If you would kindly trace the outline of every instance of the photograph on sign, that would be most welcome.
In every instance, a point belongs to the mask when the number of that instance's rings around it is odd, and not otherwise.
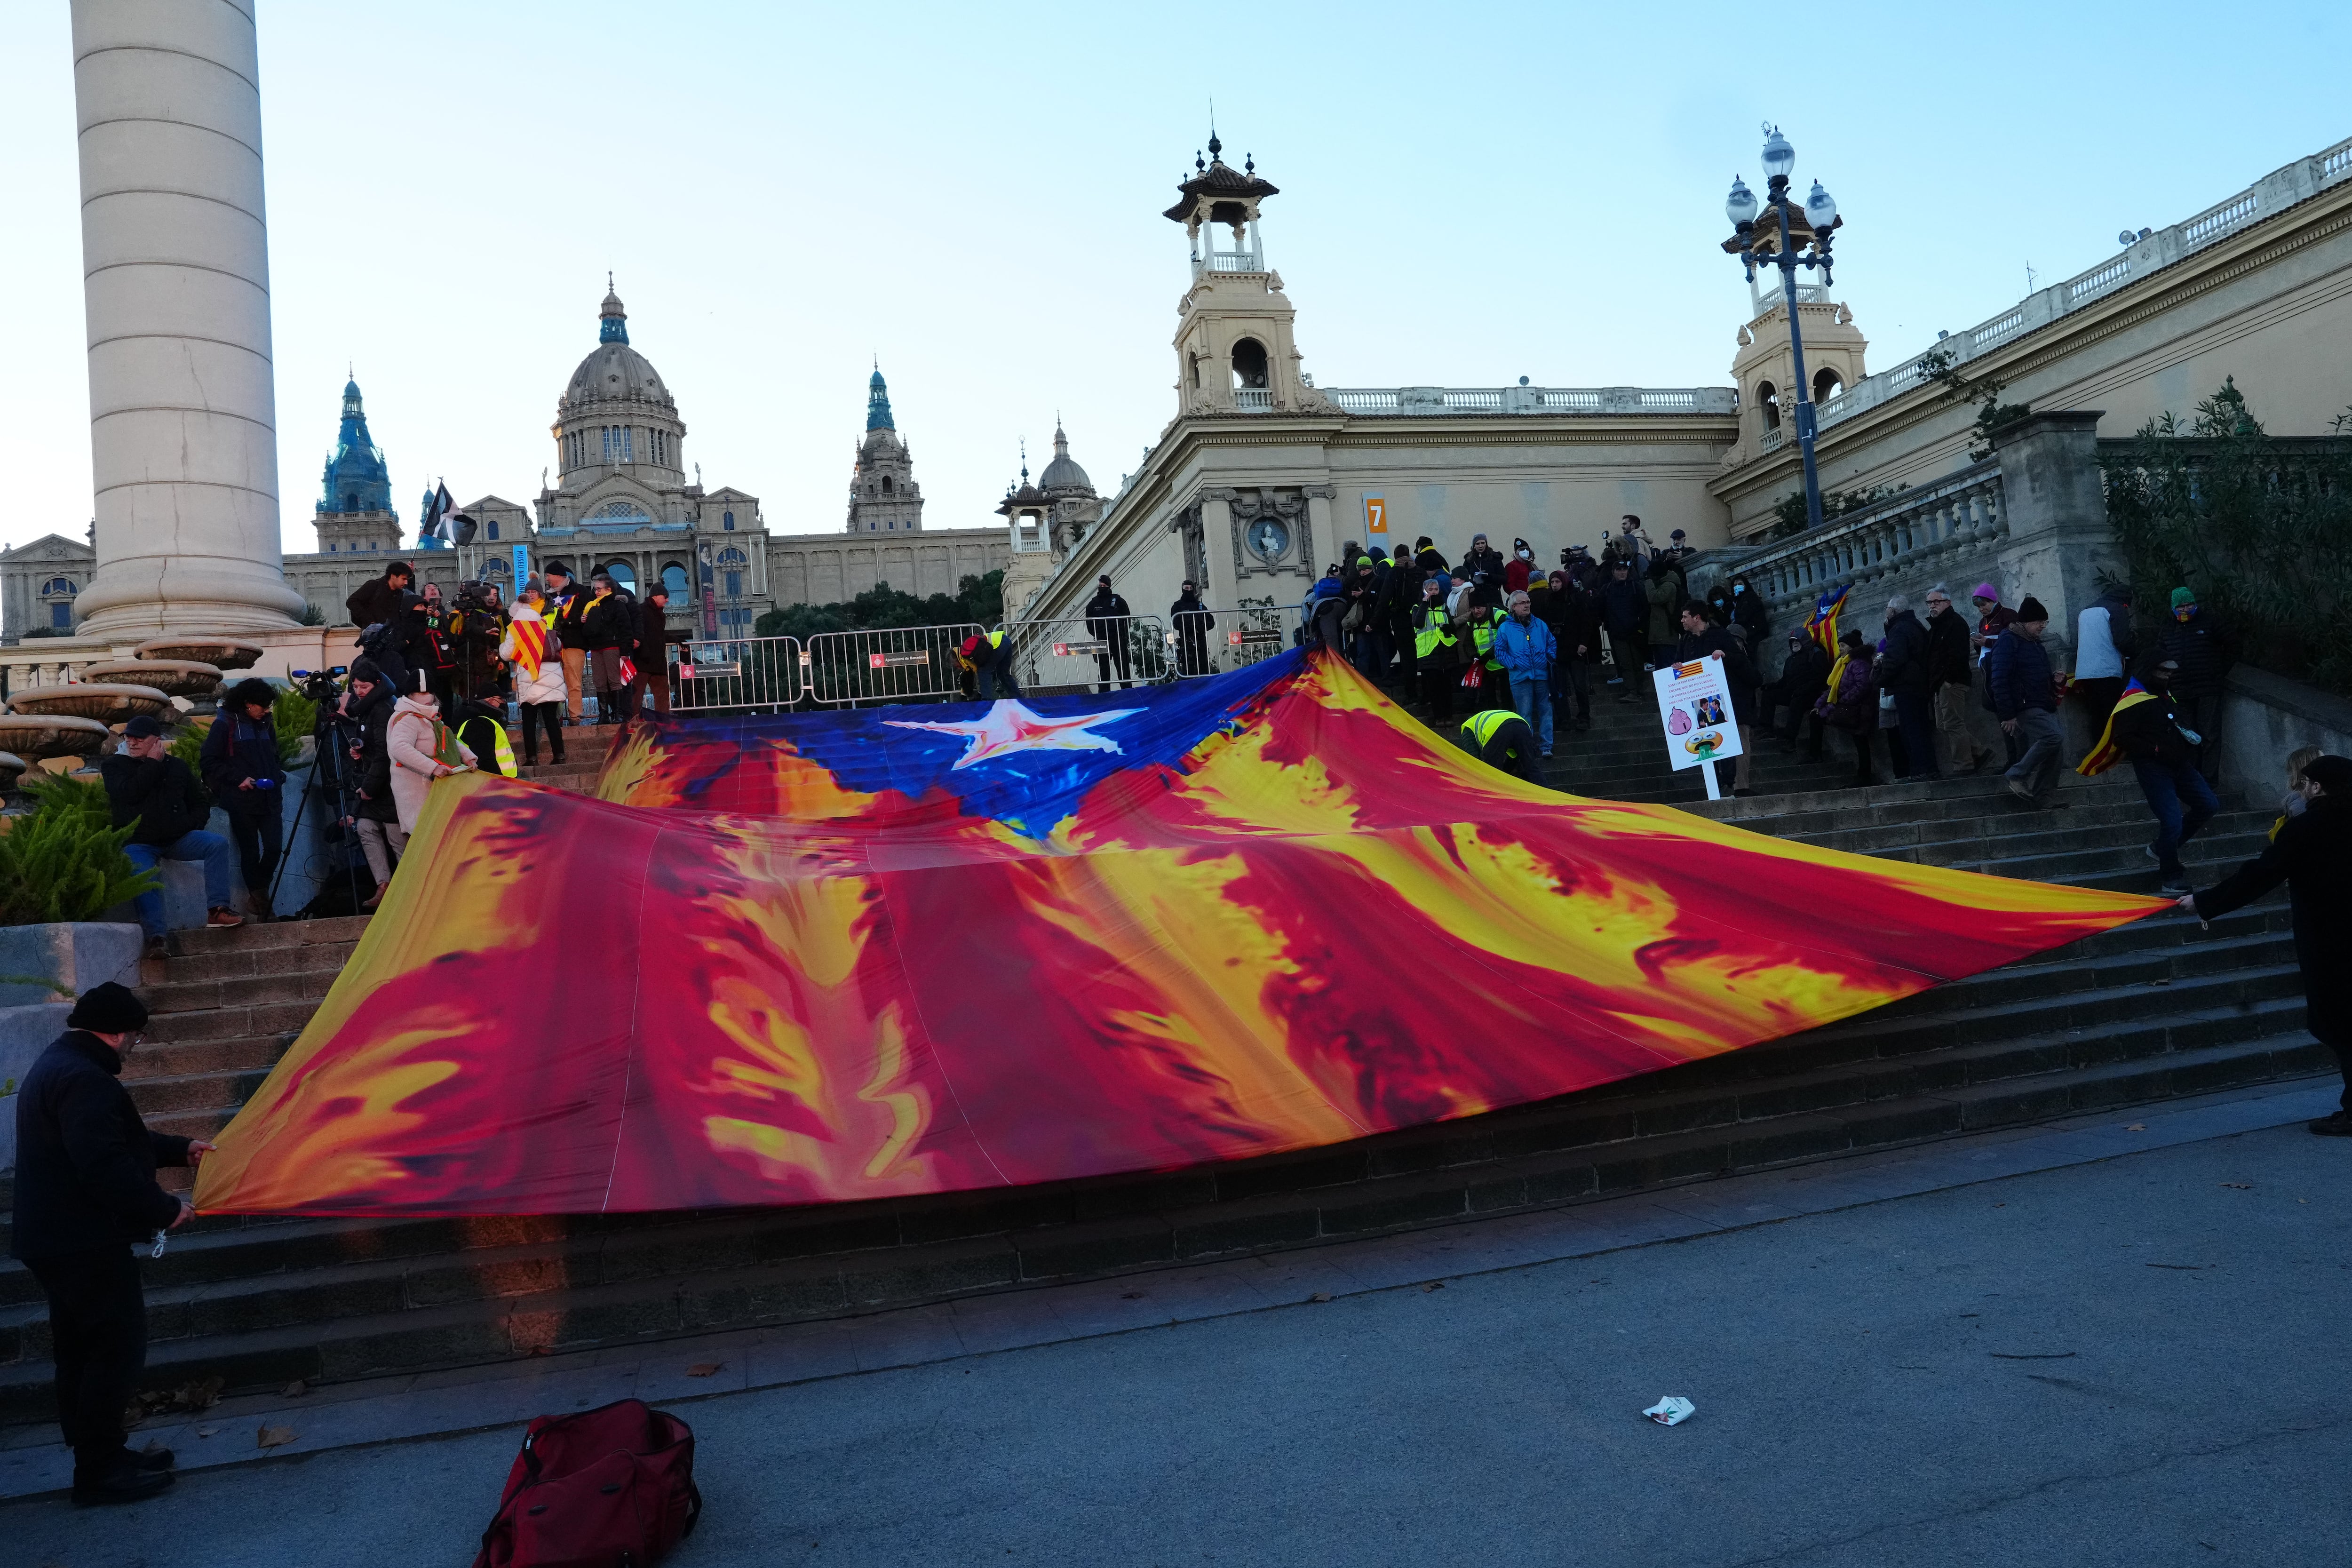
[[[1711,658],[1661,667],[1652,673],[1672,767],[1678,769],[1735,758],[1742,752],[1724,664],[1719,658]]]

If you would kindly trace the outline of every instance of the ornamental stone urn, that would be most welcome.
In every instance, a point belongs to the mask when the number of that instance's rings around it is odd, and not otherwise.
[[[142,658],[136,660],[93,664],[79,671],[84,681],[108,682],[120,681],[152,688],[168,697],[200,698],[213,695],[221,683],[220,668],[202,661]]]
[[[0,748],[31,763],[45,759],[97,754],[110,738],[110,727],[99,721],[64,714],[26,714],[11,712],[0,714]]]
[[[25,759],[8,752],[0,752],[0,793],[15,789],[17,781],[29,765]]]
[[[136,659],[199,662],[208,664],[220,670],[252,668],[264,651],[260,647],[227,637],[214,637],[200,633],[184,633],[150,640],[136,647],[132,652]]]
[[[75,682],[58,686],[29,689],[12,697],[6,705],[11,712],[37,716],[68,715],[95,720],[110,725],[126,722],[136,716],[162,716],[173,710],[171,698],[165,691],[150,686],[100,682]]]

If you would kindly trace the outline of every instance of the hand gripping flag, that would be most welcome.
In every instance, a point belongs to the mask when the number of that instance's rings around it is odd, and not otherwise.
[[[2166,900],[1855,856],[1757,835],[1665,806],[1575,798],[1496,771],[1410,718],[1337,657],[1295,649],[1225,676],[1097,695],[777,715],[653,716],[621,733],[591,798],[476,772],[435,785],[387,898],[320,1010],[202,1164],[195,1201],[206,1212],[511,1215],[814,1204],[997,1187],[1189,1166],[1322,1145],[1526,1103],[1792,1034],[2168,907]]]
[[[2095,745],[2077,765],[2076,771],[2084,777],[2095,777],[2126,759],[2114,739],[2115,721],[2129,708],[2155,699],[2155,694],[2147,691],[2138,679],[2134,679],[2126,686],[2108,719]]]

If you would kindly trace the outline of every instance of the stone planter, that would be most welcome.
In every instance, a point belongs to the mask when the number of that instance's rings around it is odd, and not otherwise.
[[[210,637],[198,634],[183,634],[153,639],[137,646],[132,651],[137,659],[202,662],[222,670],[252,668],[264,650],[258,646],[228,637]]]
[[[138,983],[142,935],[138,925],[104,922],[62,922],[0,928],[0,975],[12,978],[0,981],[0,1173],[13,1170],[16,1163],[15,1091],[36,1058],[65,1028],[73,996],[108,980],[132,986]],[[46,977],[68,994],[16,977]]]
[[[95,755],[111,736],[108,726],[99,721],[67,715],[36,715],[0,712],[0,748],[29,762],[59,757]]]
[[[151,658],[89,665],[80,671],[84,680],[131,682],[158,690],[168,697],[203,698],[212,695],[222,683],[219,668],[201,661]]]
[[[29,765],[25,759],[10,752],[0,752],[0,792],[11,791],[16,787],[17,781]]]
[[[7,702],[10,712],[39,716],[65,715],[95,720],[110,726],[142,715],[161,716],[173,710],[170,697],[163,690],[144,685],[79,681],[60,686],[35,688],[16,694]]]

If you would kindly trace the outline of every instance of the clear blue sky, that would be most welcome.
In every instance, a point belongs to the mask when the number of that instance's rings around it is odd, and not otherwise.
[[[260,17],[285,545],[302,551],[347,362],[354,363],[407,527],[427,478],[527,502],[537,494],[556,395],[593,340],[608,267],[630,310],[633,339],[674,389],[706,480],[753,491],[780,531],[838,530],[871,355],[879,354],[935,527],[991,522],[1023,437],[1043,451],[1058,409],[1099,489],[1112,490],[1173,412],[1172,310],[1187,279],[1182,232],[1158,216],[1204,137],[1211,93],[1231,159],[1249,152],[1284,193],[1267,205],[1266,246],[1296,306],[1306,365],[1322,385],[1723,384],[1747,300],[1737,266],[1716,251],[1730,174],[1757,178],[1758,122],[1775,118],[1846,214],[1837,279],[1882,367],[2015,300],[2113,254],[2117,230],[2175,222],[2352,131],[2352,10],[2340,4],[1916,7],[1277,5],[1046,8],[416,0],[384,8],[263,0]],[[84,529],[90,494],[69,37],[63,0],[5,0],[0,88],[11,220],[0,263],[16,369],[0,385],[1,544]]]

